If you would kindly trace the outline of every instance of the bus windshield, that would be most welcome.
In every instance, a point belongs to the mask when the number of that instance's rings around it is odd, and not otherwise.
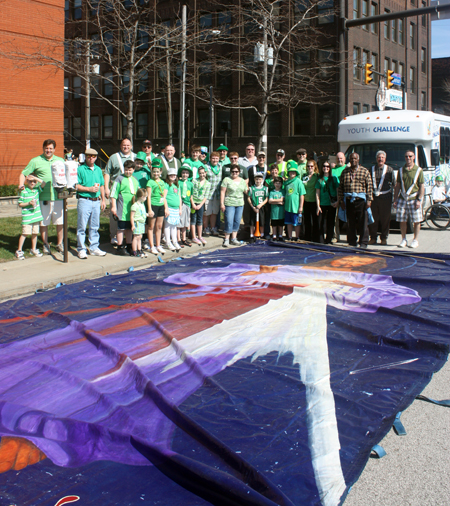
[[[405,164],[405,151],[410,150],[414,153],[416,153],[415,147],[413,143],[366,143],[368,144],[350,145],[345,154],[347,162],[350,154],[354,152],[358,153],[360,158],[360,164],[365,167],[368,168],[375,164],[376,160],[376,153],[381,150],[386,152],[386,163],[396,169]]]

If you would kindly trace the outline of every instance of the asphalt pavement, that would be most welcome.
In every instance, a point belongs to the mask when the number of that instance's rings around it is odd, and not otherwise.
[[[380,459],[370,459],[357,483],[353,486],[345,502],[345,506],[445,506],[450,504],[450,409],[417,400],[402,414],[401,420],[407,432],[407,436],[397,436],[392,430],[380,443],[388,454]],[[203,254],[222,247],[222,238],[208,237],[206,247],[193,246],[174,253],[168,252],[159,259],[150,253],[147,259],[118,256],[114,254],[114,248],[108,244],[100,245],[108,254],[104,257],[90,257],[86,260],[78,259],[74,244],[70,250],[68,263],[64,263],[62,254],[1,263],[0,301],[22,297],[33,293],[38,289],[51,289],[59,283],[69,284],[87,279],[99,278],[107,274],[124,273],[130,268],[158,268],[161,260],[166,262],[178,257]],[[421,230],[418,249],[399,249],[400,235],[398,231],[392,231],[388,240],[389,246],[370,246],[367,251],[387,255],[406,252],[413,255],[418,253],[423,255],[437,253],[450,254],[450,230],[436,231],[424,226]],[[447,363],[433,378],[422,394],[435,399],[450,399],[450,368]],[[21,213],[13,202],[8,204],[3,201],[0,206],[0,218]],[[336,251],[348,251],[343,241],[335,245]],[[73,198],[69,203],[69,208],[77,206]]]

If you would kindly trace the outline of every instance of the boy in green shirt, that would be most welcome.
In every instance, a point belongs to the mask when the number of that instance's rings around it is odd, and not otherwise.
[[[269,203],[271,207],[271,212],[270,216],[271,220],[273,241],[277,241],[284,242],[283,235],[283,230],[285,213],[284,204],[283,179],[277,176],[273,178],[274,189],[269,194]]]
[[[193,183],[187,178],[192,178],[192,168],[187,164],[183,164],[183,166],[179,169],[178,176],[180,178],[178,182],[182,201],[182,210],[180,218],[180,223],[178,226],[178,241],[181,247],[187,246],[191,247],[191,243],[186,236],[186,232],[190,225],[191,205],[191,198],[193,191]]]
[[[268,188],[263,185],[264,181],[263,173],[257,172],[254,177],[255,181],[255,185],[249,188],[247,199],[251,208],[250,213],[250,243],[254,243],[256,240],[254,236],[257,221],[259,221],[260,230],[264,233],[265,205],[268,201]]]
[[[46,182],[32,175],[28,175],[24,181],[25,188],[21,191],[18,203],[22,210],[22,233],[19,238],[18,249],[15,253],[16,258],[20,260],[24,260],[23,245],[27,236],[31,234],[31,254],[37,257],[41,257],[42,253],[37,248],[37,236],[39,232],[40,224],[43,218],[40,207],[39,196],[46,184]],[[37,189],[34,187],[38,184],[40,184]]]
[[[295,162],[291,162],[288,168],[288,175],[289,179],[284,183],[285,197],[285,215],[284,222],[287,226],[288,236],[288,240],[294,240],[292,236],[293,228],[294,226],[296,235],[295,240],[299,240],[300,234],[300,226],[304,202],[304,196],[306,192],[303,184],[299,177],[300,173]]]

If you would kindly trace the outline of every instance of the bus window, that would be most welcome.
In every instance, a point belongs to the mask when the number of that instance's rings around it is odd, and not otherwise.
[[[408,150],[416,153],[414,144],[406,143],[366,143],[368,144],[350,145],[345,154],[347,159],[352,152],[358,153],[360,157],[360,164],[367,168],[375,164],[376,160],[376,153],[381,150],[386,152],[386,163],[397,170],[399,167],[404,165],[405,161],[404,153]]]
[[[444,163],[448,163],[448,162],[450,158],[450,130],[449,128],[441,127],[440,130],[440,154],[441,162]]]
[[[428,166],[426,156],[424,149],[422,145],[418,145],[418,161],[416,162],[419,166],[423,168],[427,168]]]

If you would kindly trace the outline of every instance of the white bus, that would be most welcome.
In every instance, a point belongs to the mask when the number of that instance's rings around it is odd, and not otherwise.
[[[346,160],[352,152],[357,152],[360,157],[360,164],[369,169],[374,165],[376,152],[383,149],[387,155],[386,163],[396,169],[405,164],[404,154],[408,150],[414,151],[416,158],[416,163],[424,169],[425,185],[425,191],[424,208],[431,204],[431,191],[437,175],[444,175],[448,190],[450,182],[450,170],[449,166],[450,152],[450,117],[425,111],[401,110],[391,110],[387,111],[376,111],[347,117],[340,122],[338,132],[338,141],[341,149],[346,155]]]

